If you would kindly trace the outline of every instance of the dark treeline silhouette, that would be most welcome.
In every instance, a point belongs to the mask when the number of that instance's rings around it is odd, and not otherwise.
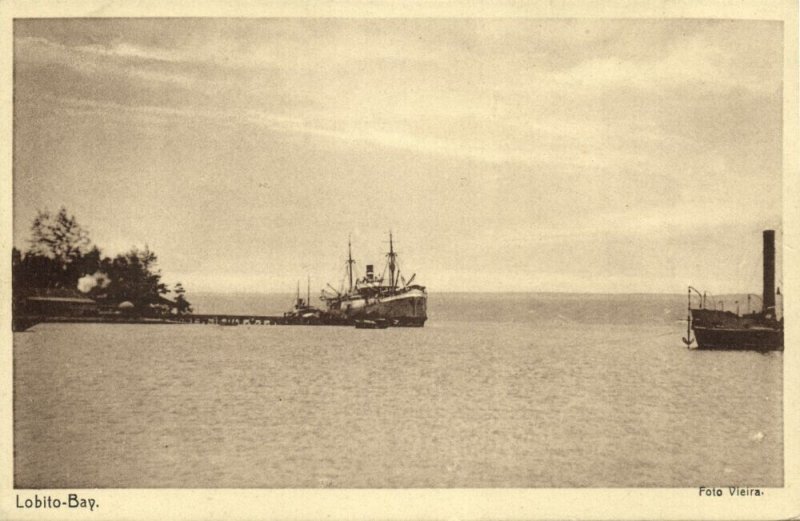
[[[176,284],[174,301],[164,297],[171,291],[161,280],[161,272],[156,268],[157,256],[146,245],[144,249],[134,248],[127,252],[113,257],[104,257],[98,247],[92,244],[87,231],[63,207],[55,214],[41,210],[32,223],[30,247],[25,253],[13,248],[13,294],[15,311],[21,310],[32,297],[74,297],[91,299],[107,309],[121,309],[141,315],[163,315],[171,312],[184,313],[191,312],[191,306],[185,297],[185,290],[180,283]]]

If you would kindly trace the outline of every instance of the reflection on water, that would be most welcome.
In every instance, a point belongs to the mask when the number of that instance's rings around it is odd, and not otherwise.
[[[783,486],[782,408],[782,353],[690,352],[681,344],[683,300],[678,297],[586,297],[543,295],[431,295],[429,324],[423,329],[357,330],[353,328],[183,325],[42,324],[15,336],[15,487],[185,487],[685,487],[722,485]]]

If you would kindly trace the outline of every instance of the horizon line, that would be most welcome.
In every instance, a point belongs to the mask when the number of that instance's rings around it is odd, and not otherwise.
[[[623,292],[593,291],[565,291],[531,290],[489,291],[447,290],[432,292],[435,294],[484,294],[488,295],[515,294],[540,294],[563,295],[604,295],[637,296],[685,296],[686,292],[649,292],[645,291]],[[200,290],[198,291],[187,291],[187,295],[196,294],[231,295],[290,295],[295,293],[290,291],[224,291]],[[725,291],[727,292],[715,293],[716,296],[737,295],[761,295],[759,293],[740,291]]]

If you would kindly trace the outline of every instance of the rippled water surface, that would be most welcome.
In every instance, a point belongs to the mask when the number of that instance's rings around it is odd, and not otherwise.
[[[723,485],[783,486],[782,407],[782,353],[688,351],[682,344],[684,301],[672,296],[430,295],[430,322],[422,329],[358,330],[344,327],[64,324],[41,324],[14,336],[15,484],[18,488],[97,487],[629,487]],[[195,301],[199,311],[239,312],[247,298],[205,296]]]

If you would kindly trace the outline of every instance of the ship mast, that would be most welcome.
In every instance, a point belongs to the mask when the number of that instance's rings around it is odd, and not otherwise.
[[[347,262],[348,266],[349,288],[349,292],[352,292],[353,288],[353,271],[352,267],[355,261],[352,259],[351,248],[351,241],[349,236],[348,239],[348,260]]]
[[[390,287],[394,289],[395,285],[395,262],[396,254],[393,249],[393,242],[392,233],[390,230],[390,250],[387,256],[389,261],[388,263],[390,274]]]
[[[306,305],[308,306],[312,305],[310,303],[310,275],[308,275],[307,288],[307,298]]]

